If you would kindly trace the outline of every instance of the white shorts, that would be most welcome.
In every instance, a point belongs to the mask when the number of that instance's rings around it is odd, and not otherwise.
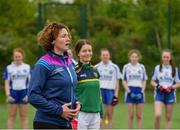
[[[100,128],[100,115],[99,111],[98,113],[91,113],[83,112],[79,112],[78,117],[78,129],[85,129],[83,130],[88,129],[95,129],[99,130]]]

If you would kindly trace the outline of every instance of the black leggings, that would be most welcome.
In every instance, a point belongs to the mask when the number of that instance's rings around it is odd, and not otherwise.
[[[33,126],[34,130],[41,129],[72,129],[71,124],[68,128],[68,126],[60,126],[49,123],[43,122],[33,122]]]

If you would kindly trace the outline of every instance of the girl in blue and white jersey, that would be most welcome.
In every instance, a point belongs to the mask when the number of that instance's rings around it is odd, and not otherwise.
[[[7,66],[5,72],[4,70],[3,78],[5,81],[5,90],[7,98],[8,106],[8,129],[13,129],[16,116],[17,109],[19,109],[21,122],[21,128],[23,129],[27,129],[28,127],[28,106],[27,91],[29,83],[30,77],[30,67],[29,65],[24,63],[24,51],[20,48],[15,48],[13,52],[13,60],[14,60],[11,64]]]
[[[125,93],[125,102],[127,103],[128,111],[128,126],[131,130],[133,127],[133,123],[134,111],[133,109],[135,105],[136,111],[136,116],[138,124],[138,129],[141,129],[142,127],[142,109],[145,98],[144,92],[146,87],[146,83],[147,77],[145,68],[143,64],[141,64],[138,62],[141,56],[140,52],[137,50],[134,49],[130,51],[128,55],[130,61],[131,62],[123,66],[122,83],[124,88],[126,92]]]
[[[165,106],[166,122],[166,129],[170,129],[171,127],[171,120],[173,108],[173,105],[176,101],[176,94],[175,89],[180,86],[180,80],[178,76],[178,70],[172,61],[172,55],[170,50],[163,50],[161,56],[162,62],[161,64],[156,66],[154,70],[151,82],[151,84],[155,89],[155,93],[154,98],[155,102],[154,106],[155,110],[155,129],[159,129],[160,127],[160,122],[162,111],[163,106]]]
[[[101,122],[101,126],[104,127],[104,124],[108,124],[108,128],[111,129],[113,128],[113,123],[114,123],[113,119],[114,111],[114,106],[118,103],[119,85],[119,80],[121,79],[121,75],[119,67],[110,60],[111,56],[109,50],[105,48],[103,48],[102,50],[101,48],[100,54],[101,62],[96,65],[96,67],[100,75],[100,85],[102,97],[102,99],[104,106],[105,113],[105,117]],[[107,116],[107,120],[106,118]]]

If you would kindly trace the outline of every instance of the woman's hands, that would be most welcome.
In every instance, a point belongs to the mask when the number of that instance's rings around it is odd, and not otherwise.
[[[61,116],[63,118],[67,120],[70,120],[77,116],[78,112],[79,114],[80,108],[80,104],[81,103],[77,102],[74,104],[76,105],[76,109],[71,109],[67,106],[69,106],[73,103],[66,103],[62,106],[63,110],[63,112]]]

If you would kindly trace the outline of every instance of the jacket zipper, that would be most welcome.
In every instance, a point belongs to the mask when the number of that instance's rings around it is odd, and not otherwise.
[[[66,68],[70,77],[72,85],[72,87],[70,87],[70,90],[71,102],[72,103],[70,107],[72,110],[73,106],[74,101],[73,103],[74,99],[73,88],[74,88],[73,79],[72,75],[69,69],[70,68]]]

